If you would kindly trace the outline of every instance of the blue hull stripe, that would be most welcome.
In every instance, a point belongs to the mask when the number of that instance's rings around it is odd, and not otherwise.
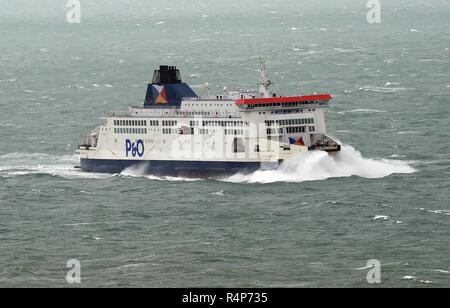
[[[81,169],[91,172],[108,173],[119,173],[129,167],[137,167],[144,174],[183,176],[214,176],[227,175],[239,173],[249,173],[257,170],[261,168],[261,162],[234,162],[212,161],[175,161],[153,160],[149,161],[135,160],[121,160],[99,159],[81,159]],[[273,164],[275,169],[277,164]]]

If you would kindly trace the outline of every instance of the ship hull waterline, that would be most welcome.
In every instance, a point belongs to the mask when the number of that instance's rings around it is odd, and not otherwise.
[[[223,161],[185,161],[163,160],[133,160],[111,159],[88,159],[82,158],[80,161],[80,167],[83,171],[99,173],[120,173],[127,169],[133,174],[144,175],[169,176],[192,177],[219,177],[228,176],[236,174],[248,174],[260,170],[273,170],[278,168],[282,161],[274,162],[255,162]]]

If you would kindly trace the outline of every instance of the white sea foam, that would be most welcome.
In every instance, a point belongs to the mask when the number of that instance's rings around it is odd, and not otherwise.
[[[150,175],[145,177],[152,180],[169,181],[184,181],[191,182],[196,181],[200,181],[203,179],[197,178],[188,178],[184,177],[166,176],[154,176]]]
[[[23,166],[19,167],[11,166],[3,166],[0,172],[0,177],[10,177],[21,176],[31,174],[46,174],[54,176],[63,177],[68,179],[89,178],[98,179],[111,177],[112,175],[109,174],[99,173],[86,172],[79,169],[75,169],[73,165],[31,165],[27,166]]]
[[[387,111],[372,109],[354,109],[356,110],[352,110],[349,112],[358,113],[384,113]]]
[[[394,93],[408,90],[408,88],[400,87],[387,87],[371,86],[367,85],[367,86],[360,87],[359,90],[366,91],[384,93]]]
[[[425,211],[430,213],[435,214],[450,215],[450,210],[431,210],[423,208],[420,208],[421,211]]]
[[[428,210],[428,212],[436,214],[439,214],[450,215],[450,211],[448,210]]]
[[[123,176],[134,177],[140,177],[145,175],[145,172],[149,165],[144,163],[142,164],[133,165],[124,169],[124,170],[119,174]]]
[[[6,154],[0,155],[0,160],[2,164],[0,167],[0,177],[13,177],[31,174],[46,174],[54,176],[58,176],[70,179],[87,178],[104,178],[109,177],[112,175],[86,172],[73,167],[79,163],[79,155],[63,155],[59,156],[41,153],[19,153],[15,152]]]
[[[407,280],[411,280],[421,283],[429,284],[433,283],[432,281],[428,280],[422,280],[414,276],[406,275],[408,276],[405,276],[401,279]]]
[[[450,271],[446,270],[442,270],[439,269],[435,270],[437,272],[446,274],[450,274]]]
[[[395,158],[402,158],[407,157],[405,155],[393,154],[391,155],[390,156],[390,157]]]
[[[223,196],[225,195],[223,190],[221,190],[217,192],[213,192],[212,195]]]
[[[148,168],[150,163],[142,163],[144,164],[134,165],[124,169],[120,174],[121,176],[130,177],[141,177],[146,178],[150,180],[167,181],[189,181],[187,182],[195,181],[199,181],[204,179],[198,178],[189,177],[173,176],[165,176],[153,175],[149,175],[147,171]]]
[[[376,220],[381,219],[385,220],[389,219],[389,216],[383,215],[377,215],[371,219]]]
[[[148,167],[149,167],[148,163],[142,163],[144,164],[134,165],[132,166],[124,169],[120,174],[121,176],[130,177],[141,177],[146,178],[151,180],[166,181],[198,181],[202,179],[194,178],[177,177],[173,176],[166,176],[148,175],[146,172]]]
[[[376,159],[363,158],[360,152],[356,151],[353,147],[344,145],[341,152],[331,155],[321,151],[313,152],[299,153],[293,160],[282,165],[276,170],[260,170],[247,175],[237,174],[227,178],[223,181],[232,182],[264,183],[283,182],[297,182],[319,180],[336,177],[360,176],[366,178],[381,178],[396,173],[411,173],[415,171],[407,162],[398,160]],[[71,179],[84,178],[108,178],[115,175],[109,174],[85,172],[74,167],[79,161],[79,155],[66,155],[58,156],[40,153],[11,153],[0,155],[0,159],[4,165],[0,165],[0,177],[12,177],[30,174],[47,174]],[[198,181],[202,179],[181,177],[145,175],[148,164],[142,164],[127,168],[121,172],[120,176],[131,177],[145,177],[151,180],[174,181]],[[444,210],[442,214],[449,214]]]
[[[225,181],[237,183],[243,182],[250,183],[296,182],[320,180],[337,177],[359,176],[365,178],[382,178],[395,173],[412,173],[416,170],[407,164],[408,162],[396,160],[378,159],[373,159],[363,158],[360,152],[356,151],[353,147],[344,145],[341,152],[331,155],[325,152],[320,151],[314,152],[300,153],[292,160],[282,165],[276,170],[259,170],[247,175],[239,174],[228,177]]]

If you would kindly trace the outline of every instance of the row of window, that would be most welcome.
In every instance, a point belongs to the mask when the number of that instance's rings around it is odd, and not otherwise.
[[[241,129],[226,129],[224,131],[226,136],[227,135],[243,135],[243,131],[245,130]]]
[[[117,126],[147,126],[147,120],[114,120],[114,125]],[[177,121],[175,120],[163,120],[162,122],[162,126],[175,126],[177,125]],[[149,120],[149,125],[152,126],[159,126],[159,121],[157,120]]]
[[[147,125],[147,121],[145,120],[114,120],[114,125],[117,126],[145,126]]]
[[[277,129],[273,128],[270,128],[266,129],[266,131],[268,135],[273,134],[283,134],[283,128],[279,128]]]
[[[162,131],[163,134],[179,134],[180,130],[176,128],[163,128]]]
[[[147,134],[147,129],[145,128],[114,128],[114,133],[119,134]]]
[[[162,120],[162,126],[175,126],[177,125],[177,121],[175,120]]]
[[[314,124],[314,118],[303,118],[301,119],[296,119],[276,120],[266,120],[265,122],[266,126],[271,126],[278,125],[282,126],[289,125],[308,124]]]
[[[293,133],[304,133],[306,130],[306,126],[297,126],[293,127],[286,127],[286,131],[288,134]],[[315,127],[313,126],[308,126],[308,131],[311,132],[315,132]]]
[[[197,115],[201,115],[205,116],[207,115],[211,115],[211,112],[205,111],[177,111],[176,114],[179,115],[190,116]]]
[[[243,121],[202,121],[202,125],[205,126],[218,126],[227,127],[225,126],[232,127],[237,127],[235,126],[241,127],[245,124],[244,123]]]
[[[286,127],[286,131],[288,134],[293,133],[304,133],[306,130],[306,126],[297,126],[293,127]]]

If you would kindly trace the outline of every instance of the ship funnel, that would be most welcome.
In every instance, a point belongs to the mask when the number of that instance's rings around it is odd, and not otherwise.
[[[185,83],[182,83],[179,70],[174,66],[161,65],[159,69],[154,71],[152,83],[148,85],[147,92],[144,104],[145,107],[166,108],[163,106],[169,106],[180,107],[182,98],[193,97],[198,97],[194,91]]]
[[[177,83],[181,83],[181,78],[179,70],[175,66],[171,66],[161,65],[159,70],[155,70],[154,73],[152,83],[155,84],[164,84]]]

